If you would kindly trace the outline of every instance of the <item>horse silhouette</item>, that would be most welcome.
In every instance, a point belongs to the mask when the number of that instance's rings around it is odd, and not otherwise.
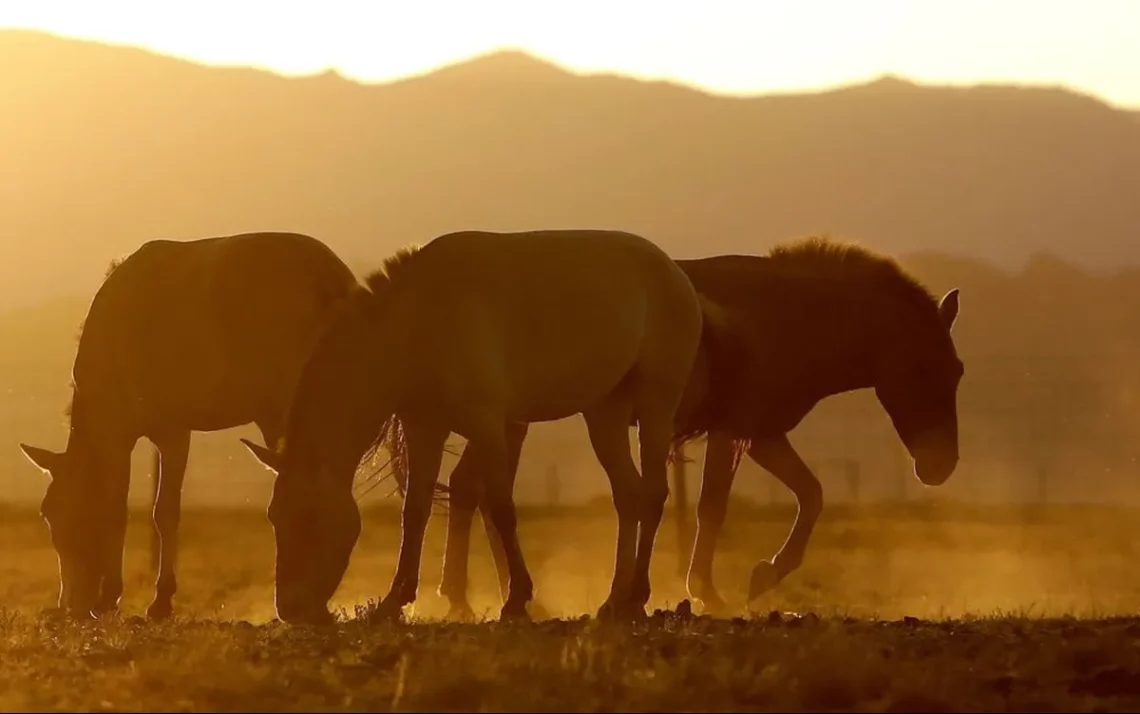
[[[328,620],[327,603],[340,584],[361,529],[360,513],[351,491],[352,477],[363,456],[382,443],[392,451],[406,487],[399,558],[391,589],[379,606],[379,615],[392,618],[416,598],[423,540],[446,438],[454,431],[467,439],[466,453],[479,460],[487,513],[500,536],[510,583],[500,616],[525,618],[534,588],[517,537],[511,486],[513,471],[510,444],[528,423],[583,414],[596,456],[610,478],[619,522],[613,583],[600,617],[642,615],[650,595],[649,562],[668,492],[667,461],[674,444],[675,424],[702,341],[705,319],[700,299],[684,272],[663,250],[646,238],[618,230],[541,230],[513,233],[466,231],[439,236],[422,247],[393,255],[331,323],[299,379],[281,449],[269,450],[243,440],[257,458],[278,473],[269,512],[277,540],[275,605],[280,619],[291,622]],[[629,453],[629,424],[639,424],[641,474]]]
[[[695,423],[709,435],[698,508],[698,527],[687,580],[689,594],[711,612],[724,611],[725,604],[712,582],[712,561],[739,458],[745,453],[790,489],[798,501],[798,513],[790,533],[777,555],[754,566],[749,589],[750,601],[770,589],[799,567],[824,501],[821,484],[792,447],[787,436],[822,398],[861,388],[873,388],[914,462],[916,478],[930,486],[940,485],[952,474],[958,459],[957,387],[964,372],[950,333],[959,311],[959,291],[953,288],[939,301],[893,260],[863,248],[818,236],[778,246],[768,256],[724,255],[677,262],[699,292],[727,318],[732,337],[717,352],[706,349],[718,342],[705,341],[686,400],[705,400],[702,417]],[[467,598],[467,561],[474,508],[480,509],[505,598],[507,571],[501,541],[485,511],[478,455],[466,449],[451,475],[447,538],[440,594],[450,599],[451,617],[468,618],[472,615]],[[527,428],[523,425],[511,431],[510,453],[512,468],[516,468]]]
[[[94,297],[84,322],[73,368],[73,391],[66,451],[61,452],[20,444],[27,458],[52,477],[40,506],[59,559],[60,585],[59,606],[74,615],[98,614],[116,608],[123,590],[123,560],[131,454],[138,439],[144,436],[154,444],[161,465],[152,519],[161,543],[156,592],[147,614],[155,619],[170,616],[177,586],[175,572],[182,487],[192,431],[213,431],[256,423],[268,445],[280,438],[292,391],[311,348],[335,307],[359,284],[351,271],[325,244],[312,237],[294,233],[261,232],[184,241],[158,240],[147,242],[111,270]]]

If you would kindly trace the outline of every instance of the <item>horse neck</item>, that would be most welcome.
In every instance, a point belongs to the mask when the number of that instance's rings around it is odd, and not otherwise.
[[[67,446],[67,452],[78,458],[86,466],[78,471],[87,478],[98,478],[109,484],[115,484],[118,488],[125,489],[129,486],[131,454],[136,440],[120,427],[127,422],[126,415],[114,406],[118,402],[76,390],[73,399]]]
[[[879,301],[861,291],[840,284],[821,293],[813,287],[798,292],[794,290],[785,296],[784,306],[778,309],[797,315],[795,325],[788,325],[787,334],[776,338],[789,346],[787,357],[802,374],[797,383],[810,392],[810,397],[817,400],[841,393],[872,387],[883,314]],[[798,301],[803,309],[795,309]]]
[[[346,352],[322,355],[307,368],[298,392],[299,398],[291,408],[295,415],[287,429],[286,444],[293,443],[298,450],[295,458],[304,461],[306,456],[318,459],[326,466],[356,461],[366,453],[373,440],[378,437],[380,427],[394,411],[393,381],[386,369],[388,349],[373,349],[375,340],[370,340],[367,349],[354,345]],[[340,472],[334,468],[331,472],[335,475]]]
[[[69,443],[74,440],[77,447],[84,448],[105,445],[131,449],[138,436],[138,416],[131,408],[136,397],[131,392],[129,373],[115,359],[121,347],[116,343],[118,338],[115,329],[108,329],[115,323],[107,313],[112,307],[101,289],[88,313],[79,342],[72,371],[74,384],[72,396]]]

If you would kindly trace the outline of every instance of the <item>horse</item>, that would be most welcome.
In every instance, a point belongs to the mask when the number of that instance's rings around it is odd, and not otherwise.
[[[668,492],[667,461],[673,448],[674,422],[697,358],[705,321],[700,299],[684,272],[654,241],[626,231],[594,229],[548,229],[516,232],[462,231],[439,235],[421,247],[401,249],[365,280],[366,286],[330,324],[304,370],[292,401],[281,448],[270,450],[242,440],[255,457],[277,474],[268,514],[276,536],[275,607],[283,622],[329,622],[327,605],[342,580],[361,529],[360,511],[351,493],[352,474],[365,455],[387,444],[406,483],[398,564],[391,586],[373,616],[395,619],[417,596],[422,544],[447,437],[458,432],[483,466],[488,514],[502,540],[510,585],[500,615],[502,619],[525,618],[534,587],[519,544],[509,478],[512,468],[508,446],[525,424],[583,414],[595,454],[610,480],[619,523],[611,591],[598,617],[642,616],[650,595],[649,562]],[[638,424],[641,474],[630,455],[629,424]]]
[[[693,375],[703,383],[711,377],[716,389],[690,387],[696,398],[717,402],[711,410],[702,485],[697,509],[698,527],[686,583],[690,597],[704,605],[706,612],[723,612],[726,604],[712,583],[712,560],[737,466],[744,453],[784,484],[797,498],[798,512],[788,537],[774,557],[756,564],[748,587],[751,602],[799,568],[824,501],[821,485],[786,437],[824,397],[872,387],[912,458],[915,477],[927,486],[939,486],[950,477],[958,461],[957,389],[964,372],[950,333],[959,311],[959,289],[953,288],[939,300],[893,260],[853,244],[815,236],[774,247],[768,256],[726,255],[676,261],[700,294],[729,317],[736,347],[708,355],[705,374]],[[451,475],[447,541],[439,594],[450,601],[450,618],[469,619],[473,614],[467,599],[467,562],[471,525],[476,505],[480,511],[499,577],[501,593],[505,593],[506,565],[500,539],[486,513],[478,483],[482,467],[466,449]],[[525,426],[513,432],[510,453],[515,468],[526,433]]]
[[[282,232],[255,232],[182,241],[152,239],[112,266],[92,300],[81,331],[73,369],[67,445],[63,453],[20,443],[26,458],[51,477],[40,507],[59,561],[59,608],[76,617],[96,616],[117,609],[123,588],[123,566],[131,453],[138,439],[145,436],[155,447],[158,485],[153,507],[153,523],[160,545],[155,595],[146,612],[153,620],[171,616],[177,585],[175,571],[182,488],[192,431],[215,431],[254,423],[269,445],[279,439],[292,390],[323,323],[359,283],[351,270],[323,243],[310,235]]]

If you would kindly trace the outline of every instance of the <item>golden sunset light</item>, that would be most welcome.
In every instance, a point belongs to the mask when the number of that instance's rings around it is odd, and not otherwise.
[[[1140,0],[103,0],[0,0],[0,711],[1140,712]]]

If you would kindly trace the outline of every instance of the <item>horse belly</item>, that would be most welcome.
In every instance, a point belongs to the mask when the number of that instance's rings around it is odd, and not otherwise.
[[[182,365],[170,365],[169,369],[148,371],[149,384],[145,387],[146,421],[157,427],[172,426],[198,431],[214,431],[236,427],[251,422],[259,413],[262,399],[249,392],[248,385],[235,378],[234,367],[215,360],[198,361],[191,370]]]
[[[163,325],[154,327],[134,337],[135,346],[124,355],[127,372],[141,403],[144,421],[153,428],[175,427],[199,431],[213,431],[236,427],[250,422],[264,411],[265,395],[256,370],[257,363],[236,355],[232,338],[226,340],[199,310],[182,310],[170,315]]]
[[[509,419],[526,422],[550,421],[572,416],[596,404],[616,388],[635,367],[641,350],[644,322],[636,311],[614,310],[609,319],[586,330],[567,329],[564,325],[514,334],[504,347],[503,376],[509,397],[507,403]]]

